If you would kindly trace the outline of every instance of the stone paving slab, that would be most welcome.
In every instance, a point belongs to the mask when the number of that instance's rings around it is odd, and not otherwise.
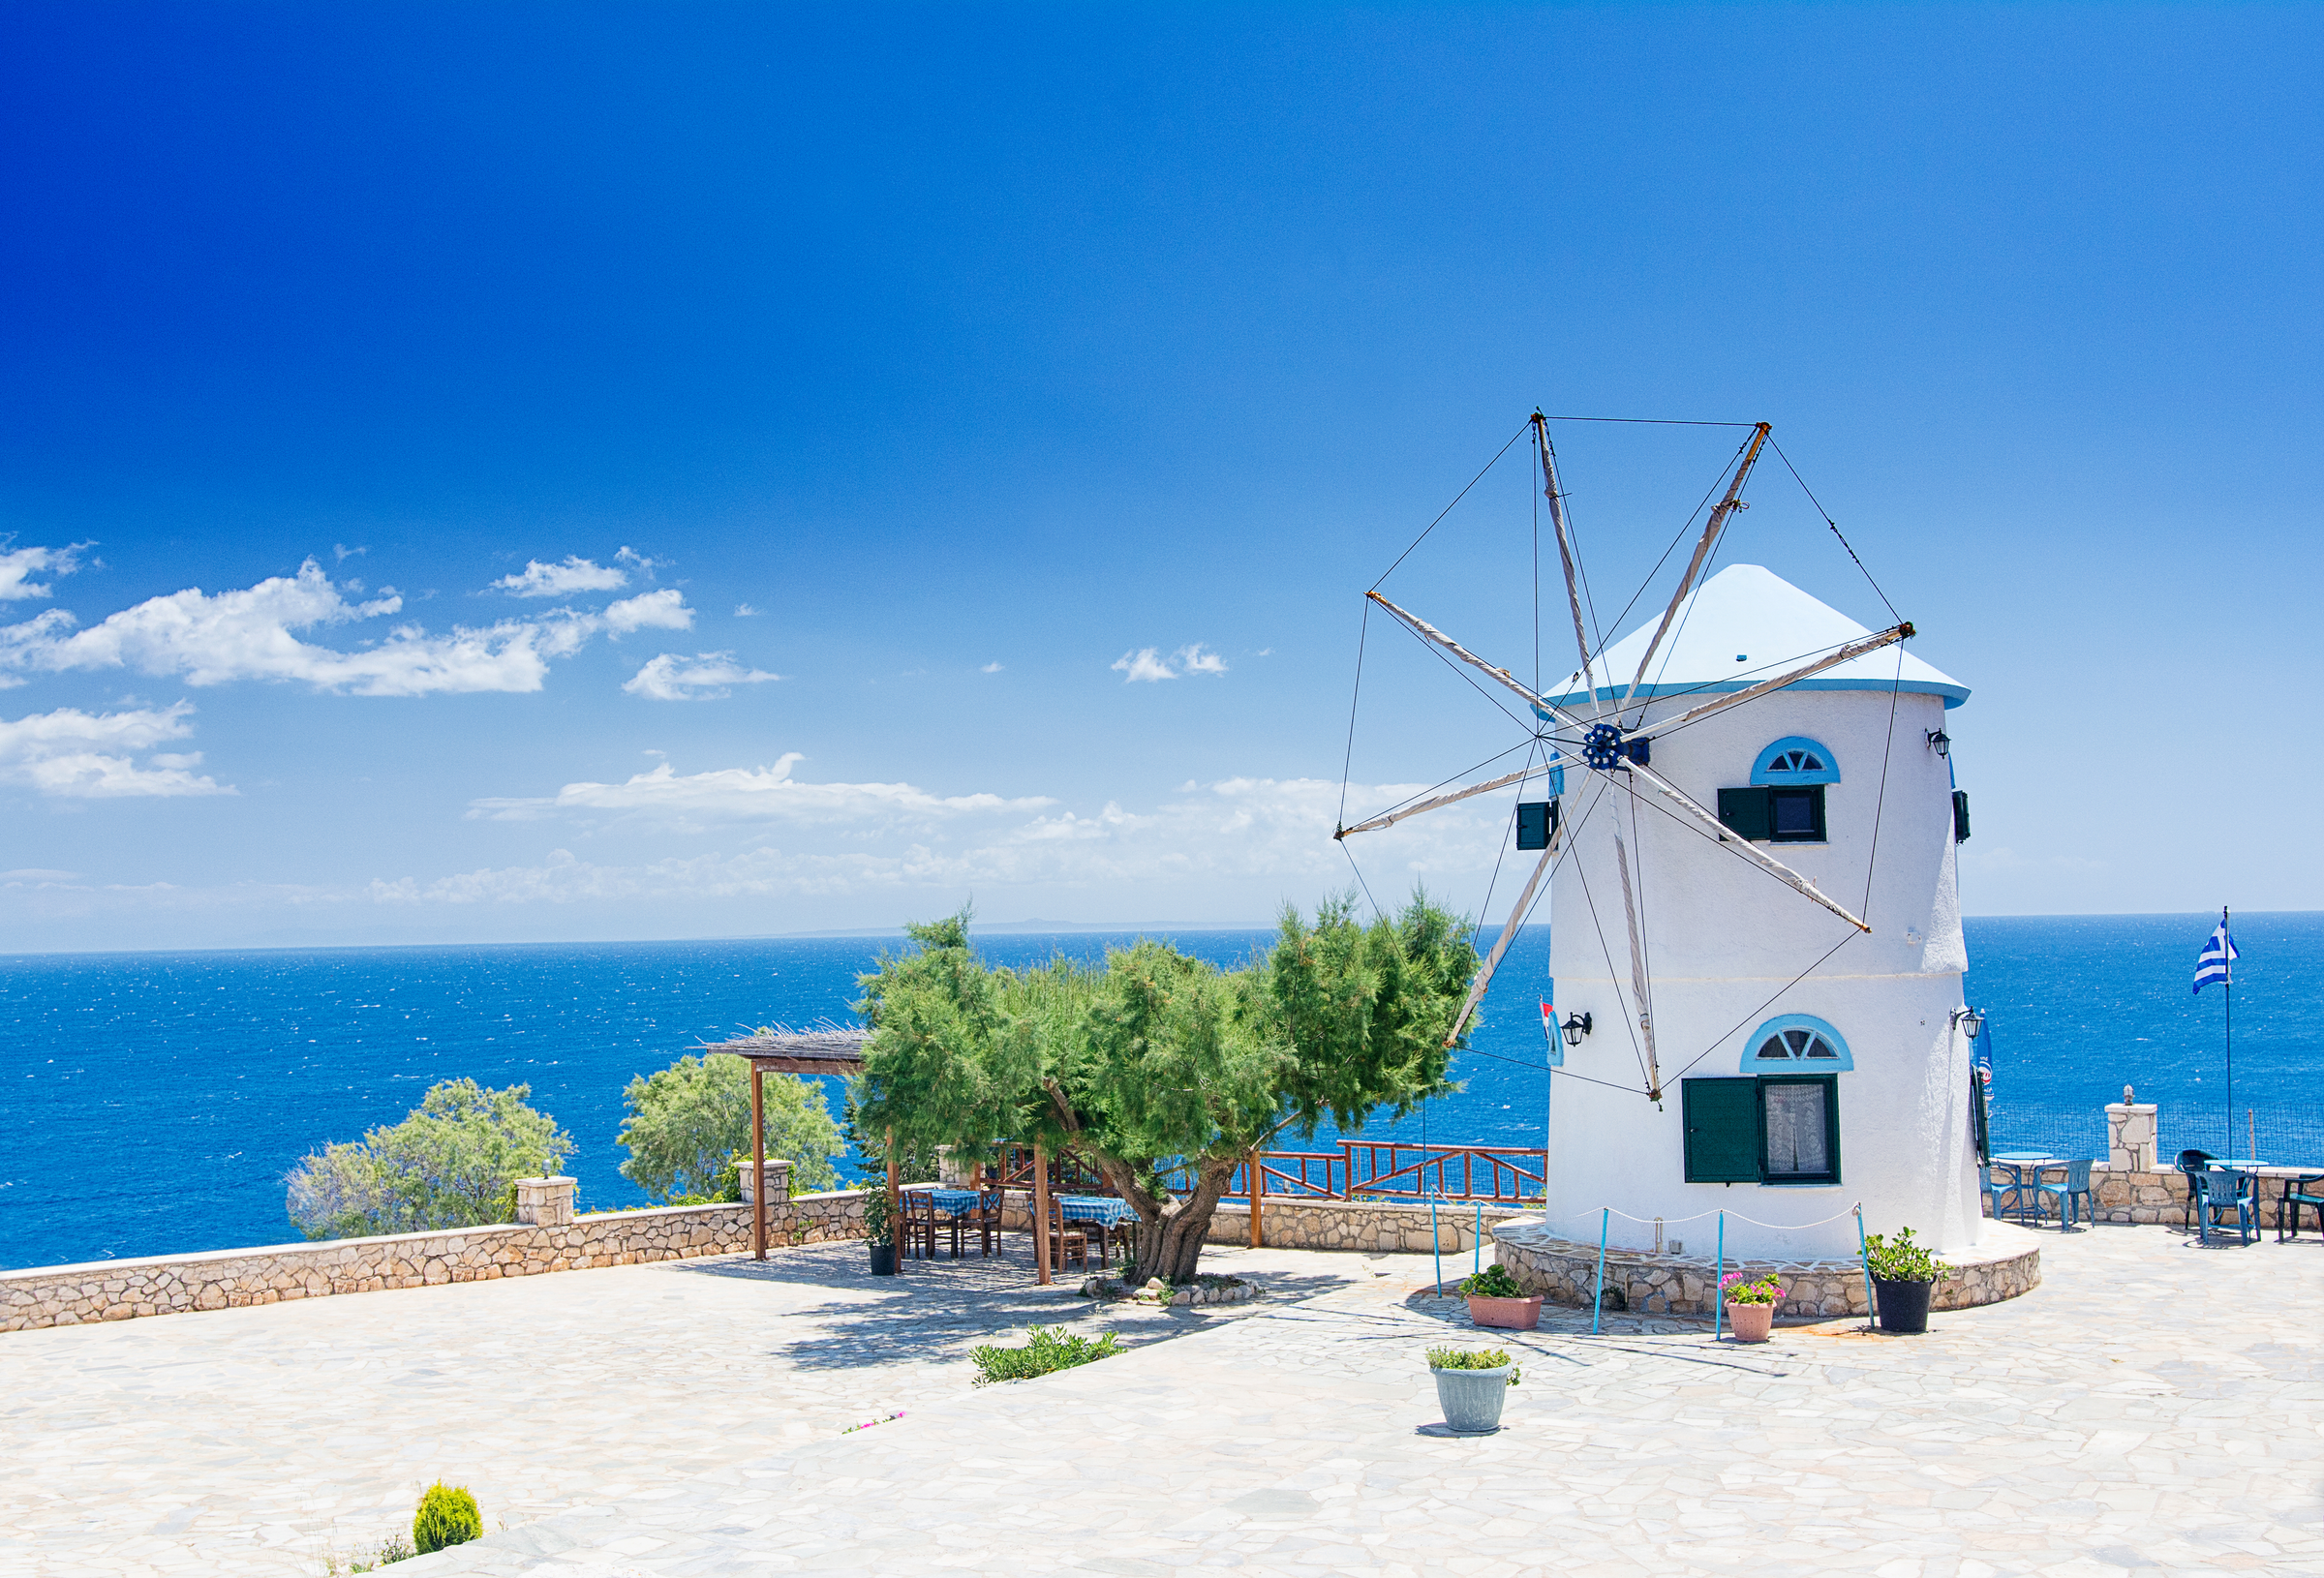
[[[901,1300],[818,1284],[812,1250],[763,1278],[660,1265],[538,1280],[585,1290],[612,1277],[678,1290],[654,1348],[642,1300],[625,1288],[518,1324],[495,1305],[449,1310],[454,1288],[0,1340],[10,1460],[0,1510],[0,1571],[247,1571],[299,1549],[301,1509],[369,1493],[382,1519],[411,1505],[404,1486],[340,1470],[337,1454],[475,1482],[489,1510],[542,1507],[529,1523],[396,1569],[414,1578],[459,1573],[571,1578],[710,1573],[1170,1573],[1199,1565],[1270,1574],[1863,1572],[1893,1578],[2324,1571],[2324,1242],[2202,1250],[2165,1228],[2104,1228],[2045,1237],[2045,1284],[2023,1300],[1938,1317],[1926,1339],[1872,1337],[1851,1321],[1779,1328],[1774,1343],[1742,1349],[1680,1319],[1619,1318],[1592,1338],[1586,1312],[1546,1311],[1543,1331],[1503,1337],[1527,1369],[1498,1436],[1446,1437],[1419,1350],[1449,1336],[1477,1341],[1457,1302],[1425,1295],[1426,1259],[1218,1251],[1216,1267],[1285,1285],[1267,1302],[1208,1312],[1083,1312],[1081,1320],[1142,1320],[1185,1336],[1042,1381],[965,1390],[953,1352],[969,1339],[920,1327],[1069,1310],[1000,1289]],[[313,1419],[259,1389],[241,1399],[273,1437],[218,1418],[196,1448],[156,1438],[116,1458],[106,1443],[148,1399],[165,1433],[187,1424],[186,1364],[221,1363],[260,1319],[394,1299],[437,1309],[323,1339],[307,1327],[255,1334],[241,1363],[290,1340],[270,1384],[306,1387]],[[396,1393],[321,1366],[370,1338],[383,1372],[453,1371],[436,1405],[350,1420]],[[153,1348],[50,1345],[28,1364],[24,1338],[132,1338],[221,1321],[204,1359]],[[912,1411],[869,1431],[832,1433],[857,1408],[902,1400]],[[467,1325],[448,1360],[417,1350],[410,1327],[433,1343]],[[24,1472],[45,1521],[26,1533]],[[712,1328],[744,1339],[714,1358]],[[25,1411],[28,1371],[50,1389]]]

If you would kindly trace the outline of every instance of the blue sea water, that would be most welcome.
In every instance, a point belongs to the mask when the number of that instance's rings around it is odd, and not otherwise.
[[[284,1242],[296,1237],[284,1213],[284,1176],[309,1149],[400,1118],[434,1081],[465,1076],[494,1086],[520,1082],[573,1137],[585,1208],[645,1202],[617,1170],[623,1086],[696,1046],[760,1023],[847,1017],[857,977],[892,940],[848,938],[622,944],[56,956],[0,957],[0,1265],[19,1266]],[[2214,920],[2199,915],[1972,920],[1970,999],[1991,1013],[1997,1071],[1996,1139],[2103,1154],[2098,1109],[2127,1082],[2163,1107],[2165,1144],[2222,1150],[2227,1111],[2221,993],[2189,994],[2195,954]],[[2233,1095],[2240,1137],[2252,1108],[2262,1154],[2286,1147],[2324,1162],[2324,914],[2240,916]],[[1545,928],[1530,928],[1515,945],[1485,1005],[1486,1023],[1454,1068],[1466,1089],[1368,1137],[1541,1144],[1544,1078],[1537,1000],[1547,994]],[[1059,952],[1091,958],[1126,938],[1078,934],[985,936],[979,946],[995,962],[1028,964]],[[1230,965],[1268,941],[1266,932],[1187,932],[1174,939],[1190,953]]]

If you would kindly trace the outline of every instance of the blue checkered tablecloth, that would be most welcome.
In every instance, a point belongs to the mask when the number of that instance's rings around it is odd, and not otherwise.
[[[1135,1214],[1127,1202],[1117,1198],[1099,1197],[1058,1196],[1062,1219],[1070,1221],[1095,1221],[1110,1229]]]
[[[980,1199],[977,1190],[937,1188],[927,1192],[936,1209],[948,1215],[958,1216],[975,1208]]]

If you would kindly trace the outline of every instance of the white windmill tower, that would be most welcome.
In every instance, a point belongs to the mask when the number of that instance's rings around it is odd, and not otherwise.
[[[1541,694],[1375,591],[1367,596],[1419,636],[1524,699],[1540,723],[1542,762],[1338,830],[1343,838],[1507,786],[1546,778],[1552,798],[1519,807],[1519,844],[1541,854],[1453,1028],[1459,1035],[1545,882],[1550,886],[1552,981],[1574,1049],[1552,1076],[1546,1217],[1612,1204],[1614,1245],[1646,1248],[1652,1223],[1726,1209],[1730,1252],[1794,1258],[1855,1254],[1854,1203],[1874,1232],[1910,1225],[1932,1248],[1962,1250],[1980,1234],[1954,847],[1967,823],[1943,755],[1943,711],[1967,699],[1967,688],[1903,652],[1910,622],[1871,631],[1755,564],[1704,577],[1769,433],[1755,426],[1661,619],[1600,651],[1590,643],[1547,424],[1536,413],[1533,427],[1581,663]],[[1775,1233],[1752,1226],[1830,1220],[1819,1228]]]

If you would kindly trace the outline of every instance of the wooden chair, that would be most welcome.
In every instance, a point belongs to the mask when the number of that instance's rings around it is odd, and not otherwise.
[[[955,1219],[956,1230],[963,1231],[973,1229],[978,1234],[981,1254],[988,1257],[994,1253],[1001,1230],[1002,1210],[1006,1196],[996,1186],[980,1187],[978,1204]]]
[[[1068,1263],[1086,1270],[1088,1237],[1080,1222],[1068,1225],[1062,1214],[1062,1201],[1053,1195],[1049,1202],[1049,1240],[1052,1270],[1062,1271]]]
[[[917,1253],[930,1259],[934,1259],[938,1235],[949,1227],[952,1234],[954,1259],[961,1259],[962,1243],[958,1222],[937,1211],[931,1194],[924,1190],[913,1190],[902,1193],[902,1224],[907,1254]]]

